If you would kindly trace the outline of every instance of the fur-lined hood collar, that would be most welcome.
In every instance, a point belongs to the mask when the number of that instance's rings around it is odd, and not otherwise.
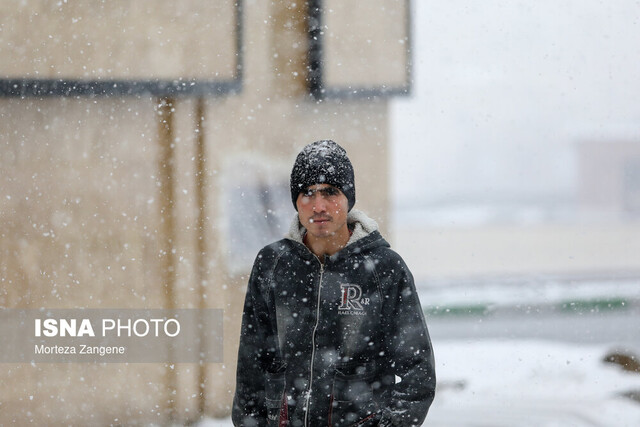
[[[347,218],[347,222],[353,230],[353,232],[346,246],[350,245],[378,230],[378,225],[376,221],[367,216],[364,212],[353,208],[348,214]],[[303,240],[306,230],[300,223],[297,212],[285,237],[291,240],[304,244]]]

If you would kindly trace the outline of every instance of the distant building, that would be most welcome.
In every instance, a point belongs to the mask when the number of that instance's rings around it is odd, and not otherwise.
[[[599,141],[585,141],[577,146],[580,172],[579,179],[580,201],[583,209],[629,219],[640,219],[640,141],[634,140],[601,140]]]

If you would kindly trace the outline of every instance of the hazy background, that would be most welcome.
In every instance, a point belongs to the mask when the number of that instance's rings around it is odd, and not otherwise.
[[[580,183],[577,156],[580,145],[586,141],[640,141],[640,110],[638,77],[640,73],[640,3],[632,0],[605,2],[594,0],[541,1],[501,0],[458,0],[454,1],[413,1],[413,37],[414,83],[412,96],[392,100],[393,194],[396,224],[404,224],[408,218],[419,218],[421,223],[453,225],[479,224],[494,221],[507,222],[574,221],[587,214],[577,210]]]
[[[391,101],[392,188],[394,243],[414,273],[433,340],[439,379],[439,392],[426,425],[468,426],[483,422],[494,426],[555,425],[631,426],[640,423],[637,371],[626,375],[602,362],[615,353],[638,354],[640,339],[637,318],[640,308],[638,257],[640,189],[640,1],[625,1],[419,0],[413,2],[413,94]]]

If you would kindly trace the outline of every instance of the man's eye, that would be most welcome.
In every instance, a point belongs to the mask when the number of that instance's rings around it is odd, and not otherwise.
[[[338,195],[339,191],[335,188],[325,188],[327,189],[323,189],[322,192],[325,196],[334,196]]]

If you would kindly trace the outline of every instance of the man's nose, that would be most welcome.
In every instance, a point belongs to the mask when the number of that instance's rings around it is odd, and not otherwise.
[[[313,211],[318,212],[322,212],[326,210],[326,201],[320,194],[316,193],[313,198],[312,201],[312,205]]]

